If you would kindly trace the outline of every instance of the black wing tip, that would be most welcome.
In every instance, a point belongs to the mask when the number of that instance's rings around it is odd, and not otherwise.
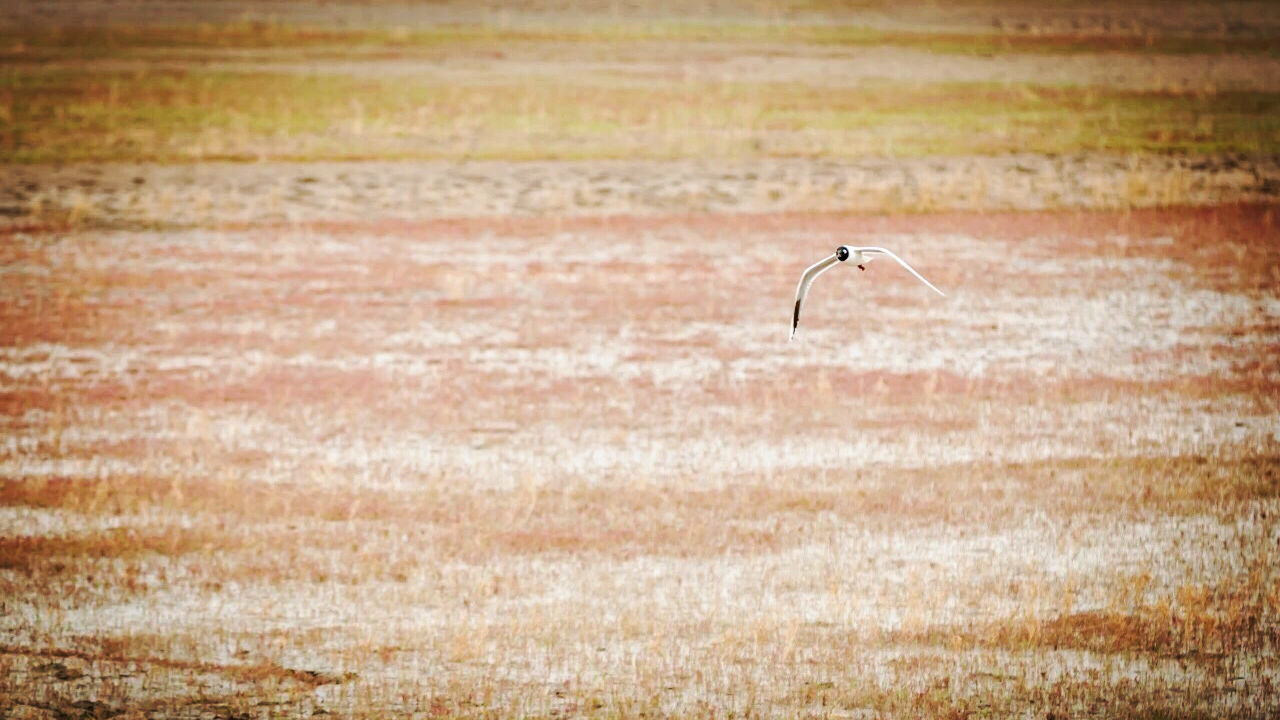
[[[793,337],[798,326],[798,323],[802,300],[797,299],[794,309],[793,318],[793,323],[791,335]]]

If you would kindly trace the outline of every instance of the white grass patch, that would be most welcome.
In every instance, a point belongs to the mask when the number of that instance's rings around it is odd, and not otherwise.
[[[805,345],[787,352],[802,354],[794,362],[813,362],[823,358],[849,369],[868,371],[884,369],[902,372],[945,370],[975,377],[1001,376],[1006,373],[1153,380],[1175,374],[1215,374],[1231,369],[1232,357],[1196,357],[1195,362],[1161,355],[1187,341],[1190,333],[1209,331],[1224,344],[1235,343],[1227,334],[1228,329],[1260,318],[1256,301],[1244,295],[1209,291],[1185,285],[1171,278],[1168,261],[1094,260],[1084,264],[1105,266],[1110,272],[1094,281],[1086,268],[1068,271],[1060,262],[1034,261],[1028,265],[1052,273],[1027,276],[1009,275],[997,295],[977,295],[955,287],[948,298],[916,304],[834,306],[831,298],[809,302],[799,340]],[[829,286],[817,289],[844,299],[850,292],[827,280],[866,281],[831,273],[822,278]],[[890,297],[904,296],[896,287]]]
[[[529,716],[588,712],[592,699],[668,714],[826,715],[811,684],[844,694],[840,713],[874,716],[873,699],[928,696],[946,679],[949,698],[1004,697],[1013,711],[1041,712],[1031,699],[1071,691],[1089,696],[1204,697],[1206,715],[1245,708],[1229,676],[1252,684],[1274,673],[1274,657],[1236,654],[1223,666],[1144,651],[1117,653],[951,648],[945,631],[1049,622],[1079,612],[1127,614],[1176,596],[1260,577],[1271,583],[1280,504],[1226,484],[1220,500],[1192,494],[1168,509],[1133,500],[1088,507],[1089,487],[1050,473],[1203,457],[1207,470],[1264,472],[1274,456],[1280,423],[1270,400],[1243,381],[1273,377],[1266,354],[1280,306],[1268,289],[1206,290],[1190,267],[1118,254],[1072,259],[1046,238],[1016,242],[953,233],[814,238],[801,230],[716,230],[669,221],[636,232],[599,229],[491,233],[447,229],[430,238],[288,229],[264,240],[255,231],[75,233],[50,248],[56,272],[87,280],[83,299],[107,309],[111,323],[79,345],[68,340],[0,348],[0,390],[40,395],[52,410],[28,409],[8,417],[0,440],[0,480],[34,485],[47,479],[207,483],[217,493],[316,490],[317,503],[308,510],[342,517],[333,498],[375,498],[342,520],[303,513],[239,518],[215,501],[132,499],[140,508],[94,512],[92,497],[69,496],[66,509],[0,509],[8,537],[107,540],[116,531],[186,529],[234,542],[86,557],[34,557],[67,567],[24,576],[21,562],[0,571],[8,593],[0,636],[40,648],[76,647],[84,638],[130,638],[139,654],[236,666],[270,661],[283,667],[360,676],[297,694],[334,712],[371,707],[428,716],[435,696],[468,688],[483,707]],[[831,272],[816,285],[795,343],[785,341],[797,274],[838,242],[883,244],[898,251],[949,293],[938,299],[892,264]],[[122,684],[122,693],[242,691],[231,679],[149,669],[157,690]],[[444,515],[375,514],[403,499],[441,499]],[[1201,394],[1163,380],[1237,380],[1242,390]],[[973,492],[1004,506],[938,508],[940,494]],[[933,373],[948,383],[938,391],[910,388],[905,398],[878,379],[930,383]],[[126,388],[107,402],[78,392],[106,380]],[[133,396],[127,390],[158,379],[175,397]],[[939,633],[938,644],[888,643],[895,633]],[[661,499],[685,494],[709,505],[707,517]],[[20,269],[27,282],[49,282],[45,264]],[[1039,467],[1047,488],[1079,497],[1037,497]],[[761,493],[776,511],[736,506]]]
[[[186,469],[187,465],[182,459],[167,457],[150,457],[142,459],[123,459],[115,457],[69,458],[46,458],[37,456],[12,458],[0,460],[0,478],[13,479],[66,478],[103,480],[115,476],[128,476],[141,473],[154,474],[176,474]]]

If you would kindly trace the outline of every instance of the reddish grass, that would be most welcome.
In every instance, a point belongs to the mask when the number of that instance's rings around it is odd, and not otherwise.
[[[1280,491],[1280,457],[1268,443],[1280,392],[1278,327],[1263,306],[1277,295],[1277,239],[1269,206],[1117,213],[1013,213],[904,216],[803,215],[499,219],[241,228],[232,250],[141,233],[105,246],[94,232],[73,233],[36,251],[6,249],[16,269],[0,300],[0,332],[11,372],[0,374],[0,418],[11,441],[1,449],[0,506],[21,530],[0,538],[6,599],[44,625],[1,651],[219,675],[243,683],[282,680],[300,689],[346,680],[377,699],[431,697],[423,707],[467,715],[546,692],[546,667],[561,663],[612,688],[570,687],[565,705],[635,715],[633,686],[657,698],[645,713],[694,706],[664,694],[703,672],[699,694],[726,707],[753,692],[798,715],[821,702],[903,716],[1075,707],[1035,695],[1058,691],[1085,704],[1123,690],[1113,680],[1009,683],[968,680],[951,666],[997,650],[1004,669],[1028,678],[1065,649],[1133,659],[1180,655],[1218,674],[1210,654],[1272,662],[1278,591],[1265,546]],[[1126,285],[1126,273],[1145,272],[1145,287],[1207,289],[1260,304],[1237,324],[1192,323],[1173,346],[1134,350],[1132,362],[1179,372],[1112,374],[1105,365],[1049,372],[900,367],[859,351],[859,344],[942,334],[938,318],[959,318],[946,304],[918,299],[893,283],[826,284],[806,336],[787,346],[784,326],[797,271],[819,247],[879,234],[901,234],[933,249],[917,262],[981,314],[944,359],[978,358],[1005,341],[995,325],[1028,301],[1049,308],[1072,264],[1099,254],[1116,262],[1095,280],[1104,291]],[[132,602],[163,615],[168,591],[231,601],[270,590],[291,613],[295,595],[338,614],[351,601],[367,620],[324,628],[273,627],[278,636],[210,628],[208,637],[107,631],[93,609]],[[1073,566],[1076,556],[1128,550],[1124,533],[1145,526],[1153,544],[1185,532],[1204,556],[1168,559],[1170,571],[1208,575],[1149,580],[1150,594],[1107,600],[1131,583],[1120,568],[1064,580],[1036,563]],[[484,243],[519,251],[579,253],[572,262],[460,261],[449,250]],[[292,630],[330,668],[310,674],[279,655]],[[968,262],[989,245],[1037,269],[1025,278],[999,264]],[[243,665],[200,661],[200,652],[222,652],[230,637],[253,649]],[[861,326],[830,317],[849,297],[877,308]],[[399,662],[442,670],[444,678],[394,675]],[[741,573],[745,604],[730,607],[730,573]],[[615,623],[600,620],[594,592],[620,609]],[[494,656],[515,679],[483,674]],[[645,591],[665,581],[661,613]],[[864,446],[872,459],[824,452]],[[999,701],[984,701],[978,686],[999,688]],[[638,237],[655,256],[628,254]],[[1185,689],[1176,678],[1142,686]],[[1092,300],[1087,287],[1060,302]]]

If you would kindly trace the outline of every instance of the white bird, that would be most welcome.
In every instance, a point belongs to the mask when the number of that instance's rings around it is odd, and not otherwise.
[[[865,271],[865,265],[879,255],[886,255],[896,261],[932,290],[945,297],[943,293],[893,252],[881,247],[860,247],[840,245],[833,254],[812,265],[804,271],[797,289],[791,333],[790,338],[793,339],[798,323],[802,304],[810,286],[819,275],[837,263],[847,262]]]

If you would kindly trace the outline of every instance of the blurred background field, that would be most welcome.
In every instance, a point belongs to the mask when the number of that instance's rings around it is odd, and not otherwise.
[[[463,12],[428,26],[349,29],[320,8],[310,18],[299,2],[285,22],[274,15],[219,25],[165,27],[160,9],[155,25],[9,30],[0,37],[4,67],[0,151],[9,162],[85,160],[166,161],[296,159],[616,159],[820,157],[827,158],[1102,151],[1274,154],[1280,135],[1275,92],[1280,91],[1280,61],[1272,36],[1217,30],[1202,36],[1135,25],[1110,30],[1001,22],[1002,7],[991,8],[993,26],[911,30],[910,13],[890,29],[858,24],[895,11],[888,5],[842,14],[838,8],[763,14],[662,15],[651,20],[599,11],[562,15]],[[245,18],[261,17],[273,7],[247,5]]]
[[[429,3],[32,0],[0,9],[0,715],[17,718],[520,717],[1271,717],[1280,711],[1280,203],[1280,15],[1274,2],[1198,3],[595,2]],[[844,242],[890,245],[949,295],[933,298],[893,266],[823,276],[794,343],[785,341],[799,271]]]
[[[905,211],[1138,207],[1272,201],[1279,191],[1280,61],[1270,3],[1132,5],[1108,12],[1069,2],[1045,9],[1018,2],[987,4],[600,4],[32,2],[8,8],[0,19],[0,157],[10,178],[0,189],[0,213],[8,222],[145,223],[177,217],[201,221],[348,216],[348,205],[425,218],[519,212],[528,214],[702,211]],[[392,162],[369,173],[334,171],[323,163]]]

